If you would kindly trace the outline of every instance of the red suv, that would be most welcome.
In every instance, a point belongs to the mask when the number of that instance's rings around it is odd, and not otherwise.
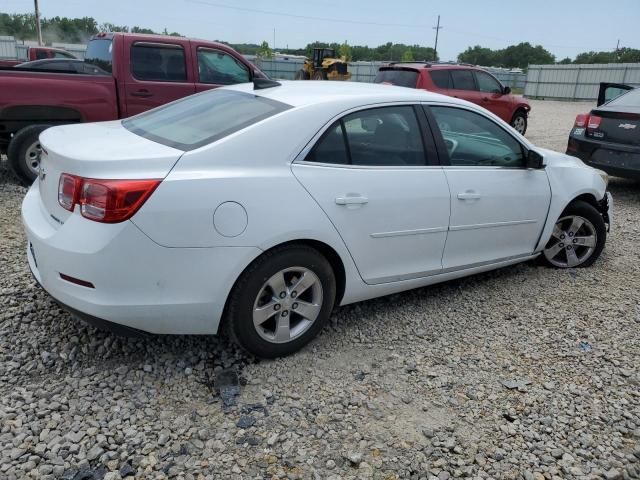
[[[408,63],[393,63],[380,68],[374,82],[379,83],[385,83],[412,88],[418,88],[470,101],[487,109],[511,125],[515,130],[524,135],[527,127],[527,117],[531,108],[528,102],[522,97],[512,95],[510,87],[502,85],[500,81],[486,71],[478,67],[464,64],[443,64],[423,62],[410,62]]]

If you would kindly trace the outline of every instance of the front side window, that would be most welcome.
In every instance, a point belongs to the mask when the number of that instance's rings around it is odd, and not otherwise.
[[[172,147],[188,151],[216,141],[229,135],[293,107],[286,104],[248,93],[217,89],[193,95],[122,121],[122,125],[132,132],[150,140]]]
[[[248,68],[234,57],[224,52],[218,50],[199,48],[197,52],[199,79],[200,83],[208,83],[226,85],[250,82],[250,76]]]
[[[475,84],[472,71],[468,70],[451,70],[451,75],[453,84],[453,88],[459,90],[476,90]]]
[[[131,47],[131,71],[133,75],[137,80],[150,81],[175,82],[185,82],[187,78],[184,49],[178,45],[172,45],[137,43]]]
[[[413,106],[400,106],[398,107],[383,107],[360,111],[347,115],[333,125],[320,139],[305,160],[314,162],[368,166],[425,166],[425,151],[420,127]]]
[[[73,55],[63,52],[55,51],[53,57],[54,58],[74,58]]]
[[[480,114],[464,109],[452,107],[440,107],[432,106],[430,109],[435,118],[444,140],[452,166],[482,166],[525,167],[525,157],[523,148],[518,141],[496,123]]]
[[[487,73],[479,71],[476,71],[476,78],[478,83],[478,87],[479,91],[489,93],[502,93],[502,87],[500,83],[493,77]]]

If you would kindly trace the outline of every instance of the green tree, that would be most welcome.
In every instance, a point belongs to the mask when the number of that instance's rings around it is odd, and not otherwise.
[[[480,45],[475,45],[477,46],[467,48],[464,52],[460,53],[457,58],[459,62],[485,66],[494,66],[499,63],[496,54],[497,52],[485,47],[481,47]]]
[[[269,45],[267,41],[263,41],[260,46],[258,50],[256,52],[256,56],[259,58],[264,59],[268,59],[273,57],[273,52]]]
[[[414,58],[412,50],[410,48],[404,52],[402,56],[402,61],[407,62],[415,61],[414,60]]]
[[[137,26],[135,26],[131,28],[131,33],[146,34],[154,34],[157,33],[152,30],[153,29],[144,28]]]
[[[340,45],[340,47],[338,51],[338,55],[339,57],[343,57],[347,61],[351,61],[352,57],[351,47],[348,44],[346,39],[344,43]]]
[[[101,31],[108,32],[125,32],[125,33],[129,32],[129,27],[127,26],[121,26],[106,22],[107,23],[102,23],[99,27],[100,32]]]
[[[565,58],[559,61],[558,63],[561,64],[571,64],[572,62],[571,58],[569,57],[565,57]]]

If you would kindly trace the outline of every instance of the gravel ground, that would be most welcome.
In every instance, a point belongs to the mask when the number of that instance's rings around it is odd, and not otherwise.
[[[615,178],[610,183],[617,207],[613,229],[601,259],[590,269],[559,271],[527,264],[341,308],[332,317],[330,326],[305,351],[282,360],[254,362],[216,338],[178,337],[127,339],[98,331],[70,318],[35,284],[28,271],[19,208],[25,190],[15,184],[2,161],[0,170],[0,478],[118,479],[133,475],[138,478],[279,478],[424,478],[428,479],[469,478],[536,479],[585,478],[627,479],[640,477],[640,266],[640,185]],[[528,137],[542,146],[562,150],[575,115],[590,108],[585,104],[534,101]],[[220,400],[212,380],[232,368],[240,375],[240,395]]]

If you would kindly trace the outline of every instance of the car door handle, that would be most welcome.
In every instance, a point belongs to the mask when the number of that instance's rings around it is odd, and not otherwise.
[[[491,100],[487,97],[483,97],[482,100],[484,101],[488,101]]]
[[[466,192],[459,193],[457,196],[459,200],[477,200],[481,198],[481,196],[479,193],[472,191],[464,191]]]
[[[343,197],[336,197],[334,202],[338,205],[362,205],[368,203],[368,198],[364,196],[350,196],[348,195]]]
[[[141,97],[145,98],[153,96],[153,94],[147,90],[139,90],[135,92],[132,92],[131,94],[132,96]]]

